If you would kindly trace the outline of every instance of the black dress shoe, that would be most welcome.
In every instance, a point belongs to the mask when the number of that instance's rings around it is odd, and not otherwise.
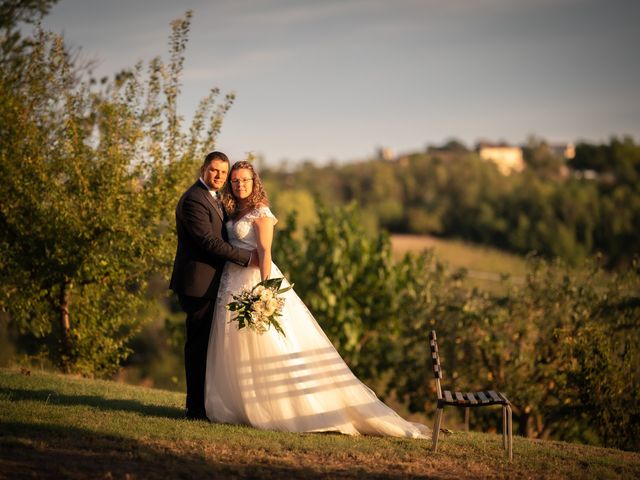
[[[208,418],[205,411],[203,410],[186,410],[185,413],[185,418],[189,420],[201,420],[208,421]]]

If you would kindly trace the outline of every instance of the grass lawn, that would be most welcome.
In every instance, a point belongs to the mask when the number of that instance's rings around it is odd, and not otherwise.
[[[433,454],[430,442],[405,439],[366,437],[351,437],[333,434],[296,434],[257,430],[249,427],[213,424],[182,420],[183,395],[179,393],[41,372],[22,373],[16,370],[0,369],[0,478],[153,478],[306,478],[439,478],[640,478],[640,454],[567,443],[514,438],[514,462],[508,462],[503,453],[500,436],[480,433],[458,433],[442,436],[440,451]]]

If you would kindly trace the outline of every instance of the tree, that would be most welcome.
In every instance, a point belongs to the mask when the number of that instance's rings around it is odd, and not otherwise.
[[[440,338],[447,386],[472,390],[496,389],[505,392],[513,403],[517,427],[523,436],[584,441],[637,450],[640,343],[640,276],[637,262],[631,270],[608,273],[599,262],[590,262],[577,269],[558,261],[552,262],[531,258],[525,285],[507,285],[499,294],[464,287],[464,271],[451,271],[430,252],[393,261],[387,234],[365,235],[355,203],[346,208],[318,208],[318,222],[306,228],[304,237],[296,236],[295,220],[289,219],[284,230],[278,231],[273,256],[349,366],[382,396],[394,397],[414,412],[433,412],[435,395],[428,353],[427,332],[435,328]],[[495,415],[477,412],[472,421],[486,429],[495,419]]]
[[[564,160],[563,156],[552,151],[546,141],[532,135],[528,140],[527,144],[523,149],[524,160],[528,168],[533,170],[539,177],[549,180],[558,180],[562,178],[563,174]]]
[[[21,24],[34,24],[41,18],[48,13],[57,0],[2,0],[0,3],[0,64],[4,68],[16,68],[26,50],[32,43],[31,38],[23,38],[18,27]]]
[[[296,290],[343,357],[360,378],[376,387],[381,394],[385,391],[388,376],[392,374],[404,386],[409,375],[400,365],[408,350],[424,353],[423,336],[417,335],[401,336],[409,331],[409,325],[422,325],[422,319],[435,320],[437,311],[459,290],[445,281],[445,270],[432,254],[416,256],[408,255],[398,262],[393,259],[390,241],[386,233],[370,236],[365,231],[355,203],[347,207],[330,209],[318,206],[318,223],[306,228],[303,240],[295,236],[296,227],[294,218],[288,217],[285,230],[278,231],[274,247],[274,258],[290,281],[295,283]]]
[[[559,262],[531,261],[525,286],[512,288],[500,295],[474,290],[456,289],[454,277],[431,274],[420,295],[409,302],[401,302],[416,313],[412,317],[398,312],[402,321],[396,345],[403,353],[391,384],[402,399],[406,398],[413,409],[420,410],[424,405],[433,406],[434,394],[425,380],[430,375],[430,365],[425,360],[425,332],[435,327],[440,338],[448,386],[473,390],[495,389],[505,392],[513,404],[517,427],[523,436],[588,441],[598,438],[604,445],[638,450],[638,397],[640,378],[637,365],[640,360],[640,304],[637,266],[627,272],[611,274],[594,262],[581,269],[571,269]],[[473,416],[476,423],[490,422],[496,419],[479,412]],[[420,268],[414,268],[411,275],[419,275]]]
[[[0,287],[0,304],[23,333],[38,338],[51,359],[62,368],[87,373],[111,372],[128,353],[126,342],[141,326],[143,309],[149,302],[146,287],[151,275],[168,276],[174,249],[173,207],[180,192],[189,184],[205,152],[212,147],[224,116],[234,99],[232,94],[217,103],[217,88],[202,100],[187,135],[176,108],[191,13],[173,22],[168,64],[156,57],[149,64],[146,80],[140,63],[97,90],[74,66],[61,38],[39,30],[24,59],[26,67],[23,73],[4,70],[0,82],[0,174],[4,180],[0,186],[0,270],[4,281]]]
[[[274,254],[275,261],[282,264],[283,270],[296,285],[296,289],[341,353],[359,373],[371,378],[376,365],[362,358],[368,351],[378,355],[385,350],[375,346],[390,340],[396,320],[392,314],[398,303],[392,293],[396,287],[389,239],[385,235],[372,239],[365,233],[353,204],[345,209],[328,209],[321,206],[318,210],[318,222],[305,230],[305,242],[294,239],[295,221],[289,217],[286,230],[278,233]]]

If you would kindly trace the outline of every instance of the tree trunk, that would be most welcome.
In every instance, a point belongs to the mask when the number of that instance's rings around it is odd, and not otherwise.
[[[71,353],[70,324],[69,309],[71,282],[66,282],[61,285],[59,303],[60,313],[59,322],[60,320],[61,340],[61,365],[64,371],[68,373],[70,369]]]
[[[535,421],[537,434],[537,438],[544,439],[542,440],[547,440],[550,438],[551,430],[547,428],[544,422],[544,417],[538,412],[535,417]]]
[[[525,437],[529,437],[529,422],[530,414],[525,412],[523,408],[523,410],[520,414],[518,419],[518,423],[519,435]]]

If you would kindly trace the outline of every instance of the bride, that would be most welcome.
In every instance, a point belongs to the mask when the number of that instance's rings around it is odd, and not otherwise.
[[[259,177],[249,162],[242,161],[233,165],[225,186],[224,204],[231,218],[226,224],[231,245],[259,252],[259,267],[242,267],[228,261],[225,265],[216,304],[207,353],[205,403],[207,417],[214,422],[251,425],[256,428],[291,432],[337,432],[350,435],[362,434],[430,439],[430,428],[406,421],[376,397],[375,393],[356,378],[342,359],[307,308],[292,289],[284,293],[285,303],[279,320],[286,337],[271,329],[262,334],[248,328],[238,329],[236,323],[230,321],[233,314],[224,307],[233,300],[232,294],[254,286],[262,280],[284,276],[271,259],[271,247],[276,219],[268,207],[268,201]]]

